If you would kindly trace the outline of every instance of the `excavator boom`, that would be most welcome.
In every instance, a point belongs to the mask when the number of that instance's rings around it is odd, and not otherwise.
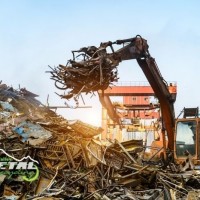
[[[166,129],[167,134],[168,138],[168,146],[170,150],[174,150],[174,138],[175,118],[174,107],[175,97],[169,91],[167,86],[158,69],[155,61],[154,58],[150,57],[149,58],[141,59],[137,59],[137,61],[144,73],[151,86],[154,91],[155,95],[158,99],[160,104],[161,112],[162,119],[164,127],[162,128]]]
[[[167,83],[162,76],[159,70],[155,60],[154,58],[150,56],[148,49],[148,45],[146,40],[145,40],[139,36],[136,36],[136,37],[128,39],[122,40],[116,40],[118,41],[111,43],[120,45],[123,44],[124,46],[114,53],[117,54],[119,58],[120,56],[120,61],[135,59],[136,59],[138,63],[150,84],[154,92],[156,97],[158,98],[160,105],[163,123],[163,128],[166,130],[168,138],[168,146],[170,150],[174,150],[174,135],[175,121],[174,104],[176,97],[176,96],[170,93],[168,87]],[[108,107],[111,111],[111,104],[109,104],[109,107],[107,104],[107,109]],[[104,97],[100,97],[101,101],[102,101]],[[114,120],[116,121],[116,114]],[[114,115],[113,113],[112,116]]]

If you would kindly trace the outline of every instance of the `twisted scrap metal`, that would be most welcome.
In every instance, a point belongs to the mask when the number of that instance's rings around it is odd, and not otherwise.
[[[94,92],[100,90],[105,90],[112,82],[116,82],[118,80],[117,75],[117,68],[116,68],[120,61],[120,58],[117,53],[115,53],[112,47],[112,42],[107,42],[105,43],[101,43],[100,47],[98,48],[94,46],[86,47],[80,49],[76,51],[72,51],[73,55],[73,60],[69,60],[66,66],[60,65],[57,67],[53,68],[49,66],[51,69],[50,74],[51,72],[51,79],[55,81],[55,85],[58,89],[62,90],[66,90],[67,94],[59,95],[62,98],[69,99],[73,97],[78,97],[80,93],[84,92],[86,93]],[[109,54],[106,49],[109,45],[113,52]],[[78,53],[77,57],[74,53]],[[81,58],[81,62],[77,60]]]

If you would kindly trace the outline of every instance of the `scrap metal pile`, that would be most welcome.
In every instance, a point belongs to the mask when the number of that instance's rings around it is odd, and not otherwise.
[[[139,200],[162,199],[197,199],[199,195],[198,190],[200,187],[200,176],[195,172],[185,174],[179,173],[176,167],[164,169],[162,161],[152,162],[153,156],[145,160],[143,142],[139,140],[119,143],[118,141],[110,141],[104,144],[98,139],[98,135],[101,133],[102,129],[79,121],[68,121],[43,105],[35,99],[36,95],[24,89],[15,90],[2,83],[0,86],[0,189],[0,199],[45,199],[49,200],[58,199],[85,199],[90,200],[95,199],[114,200],[125,199]],[[24,173],[22,177],[16,170],[24,170],[22,161],[27,163],[30,159],[34,162],[36,173]],[[9,166],[5,167],[5,162],[10,162]],[[17,166],[14,167],[13,160]]]

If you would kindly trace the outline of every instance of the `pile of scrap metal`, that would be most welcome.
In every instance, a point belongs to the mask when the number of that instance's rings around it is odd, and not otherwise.
[[[49,200],[58,199],[103,199],[107,200],[114,199],[116,200],[121,199],[147,200],[154,199],[197,199],[199,194],[197,192],[200,187],[200,176],[196,173],[186,173],[188,174],[173,173],[169,169],[164,171],[159,163],[153,164],[143,161],[144,150],[142,141],[132,141],[119,143],[117,140],[104,143],[97,137],[101,133],[102,129],[82,122],[78,120],[74,121],[68,121],[54,112],[50,110],[35,99],[36,95],[24,89],[15,90],[2,83],[0,86],[0,199],[45,199]],[[34,163],[36,173],[28,174],[6,173],[13,168],[12,172],[18,169],[24,170],[22,162],[27,164],[31,159]],[[10,162],[9,166],[4,166]]]

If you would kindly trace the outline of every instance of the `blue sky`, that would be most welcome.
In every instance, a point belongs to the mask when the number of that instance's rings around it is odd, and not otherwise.
[[[25,87],[31,91],[40,95],[40,100],[45,104],[48,93],[50,96],[50,104],[55,105],[63,105],[64,101],[61,101],[57,95],[53,92],[62,93],[54,88],[54,83],[50,79],[50,75],[44,72],[48,70],[48,65],[53,66],[60,64],[66,64],[67,60],[71,58],[71,50],[79,49],[80,47],[94,45],[98,46],[101,42],[132,37],[139,34],[148,41],[150,53],[154,57],[163,76],[168,81],[176,81],[178,86],[178,91],[177,100],[175,104],[176,114],[177,116],[183,107],[195,107],[200,106],[200,95],[198,91],[200,80],[200,61],[199,57],[200,51],[200,12],[199,14],[200,1],[196,0],[170,0],[166,1],[154,0],[150,1],[146,0],[103,0],[99,1],[89,0],[85,1],[77,0],[72,1],[68,0],[0,0],[0,63],[1,75],[0,80],[7,84],[17,88],[20,83],[20,87]],[[73,110],[67,109],[58,111],[68,119],[78,119],[95,124],[100,124],[100,118],[101,108],[97,98],[86,98],[86,104],[94,107],[91,109]],[[119,67],[119,72],[120,80],[125,81],[145,81],[146,79],[135,60],[123,62]],[[68,103],[73,105],[73,101]]]

